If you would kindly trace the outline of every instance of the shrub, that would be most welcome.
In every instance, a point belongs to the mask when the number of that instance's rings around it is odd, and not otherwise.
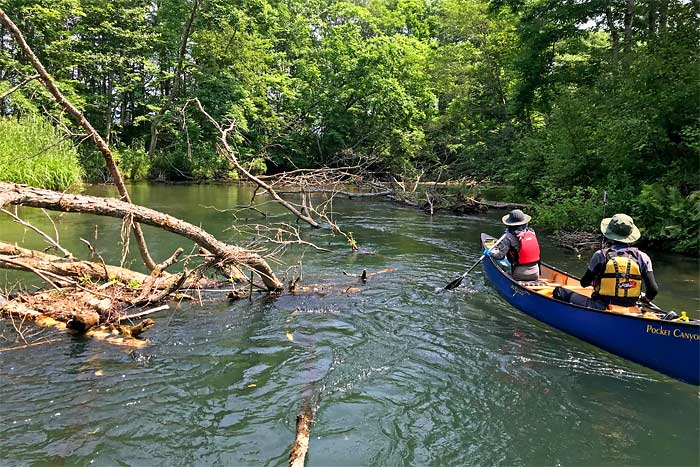
[[[634,210],[635,216],[639,216],[639,223],[646,240],[666,243],[673,250],[679,252],[691,252],[697,255],[700,247],[700,191],[693,191],[688,197],[683,197],[678,189],[672,186],[665,186],[660,183],[643,185]]]
[[[557,230],[564,229],[596,231],[603,214],[602,194],[593,187],[575,187],[570,190],[555,188],[549,188],[544,191],[539,203],[534,207],[533,223]]]
[[[76,148],[70,140],[66,140],[49,122],[39,117],[30,116],[18,119],[8,118],[0,118],[0,180],[18,183],[60,191],[79,188],[82,180],[83,171],[79,163]]]
[[[119,166],[121,171],[125,177],[131,180],[145,180],[148,176],[151,166],[150,161],[142,143],[140,142],[129,147],[125,147],[117,148],[116,154],[120,163]]]

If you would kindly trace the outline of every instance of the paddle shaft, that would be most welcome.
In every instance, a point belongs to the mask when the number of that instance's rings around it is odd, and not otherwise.
[[[446,286],[445,289],[451,289],[455,288],[460,285],[462,280],[484,259],[486,255],[494,246],[499,244],[506,236],[508,232],[506,232],[493,244],[491,248],[488,248],[486,254],[482,254],[478,261],[471,266],[467,271],[460,276],[457,280],[453,281]]]

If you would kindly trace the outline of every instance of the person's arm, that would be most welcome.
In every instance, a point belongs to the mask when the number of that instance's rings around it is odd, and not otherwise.
[[[657,295],[659,290],[652,270],[646,270],[642,273],[642,277],[645,285],[645,295],[648,300],[653,300]]]
[[[507,235],[503,240],[490,249],[489,255],[495,259],[498,260],[505,258],[506,254],[510,248],[511,243],[510,242],[510,235]]]
[[[587,269],[580,281],[581,286],[586,287],[591,286],[600,268],[604,267],[604,260],[602,252],[600,250],[595,252],[590,261]]]
[[[657,296],[659,289],[654,276],[651,260],[647,254],[640,251],[639,254],[639,258],[641,269],[641,274],[645,287],[645,297],[650,301],[654,299]]]
[[[586,269],[586,271],[580,281],[581,286],[586,287],[590,286],[592,284],[595,277],[595,272],[590,270],[591,269]]]

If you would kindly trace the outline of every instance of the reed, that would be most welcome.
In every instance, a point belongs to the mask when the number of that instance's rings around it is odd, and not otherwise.
[[[18,119],[12,118],[0,118],[0,180],[24,184],[54,190],[76,190],[81,186],[83,171],[79,163],[76,148],[70,139],[66,139],[49,122],[38,116],[29,116]]]

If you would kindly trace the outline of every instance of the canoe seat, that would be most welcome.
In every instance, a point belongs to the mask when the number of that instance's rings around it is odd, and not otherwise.
[[[545,296],[552,297],[553,292],[554,288],[558,287],[562,287],[568,289],[585,296],[590,297],[593,291],[592,287],[583,287],[579,285],[564,285],[547,281],[543,281],[547,285],[533,285],[531,286],[525,285],[526,288],[533,291]]]

